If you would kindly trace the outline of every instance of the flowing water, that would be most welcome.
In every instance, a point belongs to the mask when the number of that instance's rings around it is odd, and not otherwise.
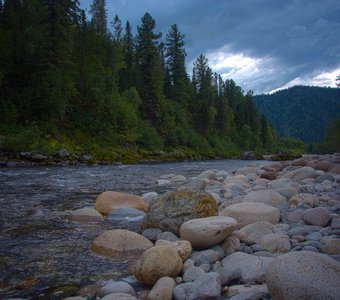
[[[161,193],[174,189],[170,186],[158,186],[156,182],[161,175],[170,174],[183,175],[189,178],[209,169],[232,171],[251,163],[259,164],[264,162],[254,162],[235,160],[216,160],[214,161],[203,161],[171,163],[126,165],[59,167],[47,167],[0,169],[0,220],[1,224],[0,239],[0,299],[11,297],[26,297],[34,299],[48,299],[51,291],[59,286],[72,285],[81,286],[92,283],[104,282],[110,280],[123,279],[134,285],[137,285],[128,269],[127,262],[97,255],[89,250],[91,244],[96,237],[106,230],[113,229],[109,223],[72,223],[67,220],[70,211],[87,206],[93,206],[96,198],[101,192],[108,190],[132,193],[138,195],[153,191]]]

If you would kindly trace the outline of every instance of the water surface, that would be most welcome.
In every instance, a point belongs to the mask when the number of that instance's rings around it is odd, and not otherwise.
[[[100,224],[92,223],[85,224],[68,222],[67,217],[70,211],[87,206],[94,206],[95,199],[102,192],[107,190],[125,192],[140,195],[147,192],[155,191],[161,193],[175,188],[170,186],[158,186],[156,181],[162,175],[168,174],[183,175],[189,178],[195,176],[208,169],[232,171],[251,163],[261,164],[265,162],[254,162],[235,160],[216,160],[211,161],[126,165],[48,167],[26,168],[0,169],[0,219],[1,223],[0,242],[0,298],[13,297],[30,297],[34,299],[48,297],[49,292],[58,286],[71,285],[82,286],[91,283],[104,282],[108,280],[123,279],[136,284],[128,271],[127,262],[100,256],[93,253],[89,250],[91,244],[96,237],[106,230],[112,229],[112,225],[104,222]]]

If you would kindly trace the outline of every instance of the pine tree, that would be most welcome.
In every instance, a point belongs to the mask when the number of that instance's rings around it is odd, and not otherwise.
[[[92,15],[91,23],[96,33],[101,36],[105,36],[107,33],[107,17],[106,4],[106,0],[93,0],[93,3],[91,4],[90,11],[91,17]]]
[[[141,110],[143,117],[149,119],[154,126],[160,131],[162,131],[162,118],[164,103],[164,95],[163,90],[164,84],[163,80],[162,65],[161,59],[158,47],[158,41],[161,36],[161,32],[157,34],[153,32],[157,24],[148,12],[143,17],[141,26],[138,26],[137,47],[138,83],[138,91],[142,100]]]
[[[208,60],[202,53],[197,59],[194,64],[193,71],[193,84],[197,95],[196,98],[196,103],[193,103],[194,107],[192,107],[193,111],[195,112],[196,128],[198,132],[205,136],[209,136],[213,129],[215,121],[216,113],[216,109],[214,106],[214,88],[212,84],[213,76],[212,69],[208,65]]]
[[[123,53],[125,65],[125,68],[120,71],[120,86],[122,92],[131,88],[136,85],[136,60],[135,49],[134,38],[132,32],[132,27],[128,20],[125,26],[125,30],[123,38]]]
[[[184,48],[184,35],[180,33],[178,26],[175,23],[171,28],[169,32],[166,36],[166,51],[167,63],[166,61],[167,68],[168,94],[171,99],[180,103],[185,106],[187,105],[187,101],[188,77],[185,67],[185,62],[186,52]]]

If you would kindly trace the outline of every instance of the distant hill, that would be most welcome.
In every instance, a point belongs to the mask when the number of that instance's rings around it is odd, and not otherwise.
[[[324,139],[325,131],[334,120],[340,118],[340,88],[330,88],[306,86],[294,86],[292,88],[281,90],[269,95],[260,95],[254,96],[254,100],[257,107],[277,131],[281,135],[298,138],[307,143],[319,143]]]

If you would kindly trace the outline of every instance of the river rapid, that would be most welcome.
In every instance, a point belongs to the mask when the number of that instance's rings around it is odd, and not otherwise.
[[[51,292],[59,287],[69,285],[82,286],[93,283],[100,283],[114,280],[123,279],[133,285],[138,285],[128,269],[127,262],[94,254],[89,249],[94,239],[106,230],[113,229],[111,224],[105,222],[101,223],[70,223],[67,217],[72,210],[88,206],[94,206],[95,199],[101,193],[107,190],[131,193],[138,195],[153,191],[161,194],[176,188],[172,186],[158,186],[157,181],[161,175],[171,174],[183,175],[189,178],[195,176],[208,169],[223,170],[230,172],[250,164],[264,164],[264,161],[215,160],[171,163],[124,165],[86,166],[19,168],[0,169],[0,220],[1,224],[0,241],[0,299],[12,297],[25,297],[35,299],[52,299]]]

